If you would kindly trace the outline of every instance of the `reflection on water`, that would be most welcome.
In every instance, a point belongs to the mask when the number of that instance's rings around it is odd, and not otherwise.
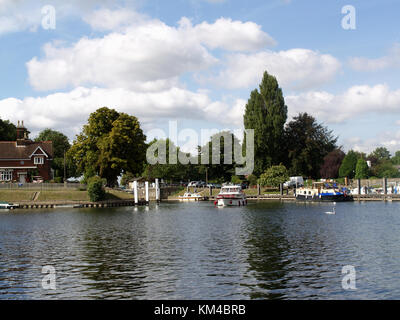
[[[265,202],[251,203],[246,207],[230,208],[216,208],[209,202],[200,203],[165,203],[138,208],[34,210],[0,214],[0,299],[236,299],[400,299],[400,249],[399,244],[400,204],[379,202],[371,203],[337,203],[337,215],[325,215],[331,204]],[[342,290],[342,268],[345,264],[356,267],[357,290]],[[42,266],[51,265],[56,269],[56,290],[42,290]]]

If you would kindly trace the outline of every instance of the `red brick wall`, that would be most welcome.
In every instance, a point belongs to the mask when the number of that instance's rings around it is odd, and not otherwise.
[[[32,160],[9,160],[5,161],[1,160],[0,163],[0,167],[7,167],[14,168],[13,175],[13,180],[19,181],[18,180],[18,172],[24,171],[28,172],[28,170],[35,170],[33,169],[24,169],[24,167],[37,167],[38,171],[38,175],[43,177],[45,181],[51,180],[51,160],[47,160],[47,158],[45,158],[44,163],[43,165],[35,165],[34,162],[33,157]],[[24,161],[24,164],[21,164],[21,161]]]

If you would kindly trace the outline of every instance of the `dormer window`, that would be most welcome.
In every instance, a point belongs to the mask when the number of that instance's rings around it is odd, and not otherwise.
[[[34,164],[44,164],[44,157],[34,157]]]

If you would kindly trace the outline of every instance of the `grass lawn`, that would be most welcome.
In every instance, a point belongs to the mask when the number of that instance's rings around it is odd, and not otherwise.
[[[59,190],[55,191],[41,191],[36,201],[40,202],[53,201],[90,201],[87,191],[71,190]],[[0,201],[14,202],[23,201],[31,201],[36,191],[26,190],[0,190]],[[133,195],[128,193],[116,190],[107,190],[106,196],[106,200],[128,200],[133,198]]]
[[[133,195],[123,191],[108,189],[106,195],[106,200],[132,200],[134,196]]]
[[[37,201],[41,202],[48,201],[58,201],[62,200],[75,201],[89,201],[89,199],[87,191],[69,190],[65,190],[67,191],[61,190],[63,191],[41,191],[37,200]]]
[[[0,201],[14,202],[17,201],[30,201],[34,195],[34,191],[22,190],[1,190],[0,193]]]

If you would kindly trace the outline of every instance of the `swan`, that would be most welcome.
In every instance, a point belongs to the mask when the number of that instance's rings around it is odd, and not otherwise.
[[[334,211],[328,211],[324,213],[328,214],[336,214],[335,208],[336,202],[333,202],[334,206],[332,210]]]

